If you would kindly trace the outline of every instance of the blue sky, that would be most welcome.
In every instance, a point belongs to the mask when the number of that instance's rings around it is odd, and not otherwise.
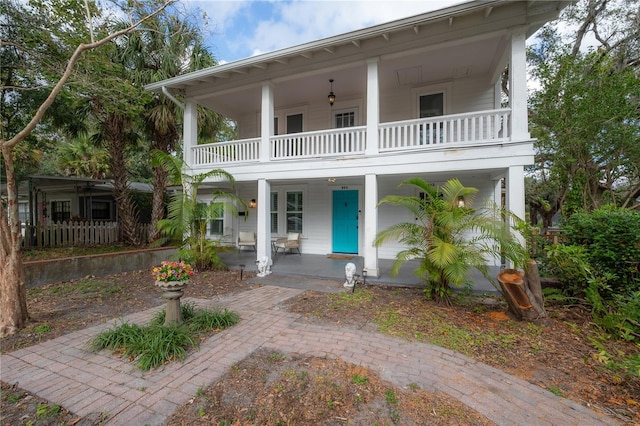
[[[461,0],[281,0],[262,1],[242,0],[235,1],[213,0],[186,0],[185,3],[195,6],[206,13],[209,24],[205,31],[209,35],[207,40],[209,47],[220,64],[275,50],[407,17],[453,5],[462,2]]]

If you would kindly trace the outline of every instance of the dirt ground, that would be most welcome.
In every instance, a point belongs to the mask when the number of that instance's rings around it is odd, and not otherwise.
[[[455,307],[445,307],[426,300],[419,289],[367,286],[351,297],[314,292],[308,292],[284,304],[283,308],[300,313],[303,321],[329,322],[348,327],[366,328],[408,339],[435,343],[456,350],[536,384],[557,394],[611,415],[627,425],[640,425],[640,379],[604,367],[603,351],[590,343],[597,334],[585,309],[580,307],[547,306],[549,317],[542,325],[511,320],[506,314],[506,305],[494,298],[462,298]],[[167,421],[169,425],[213,424],[309,425],[382,424],[483,425],[492,422],[445,395],[428,392],[413,386],[399,389],[383,381],[370,371],[336,360],[258,351],[233,367],[220,381],[202,389]],[[154,287],[150,272],[145,270],[99,278],[88,278],[28,290],[28,303],[31,321],[20,333],[0,340],[2,353],[41,342],[90,325],[162,304],[159,291]],[[0,425],[98,425],[105,419],[81,418],[48,401],[44,401],[12,384],[2,382]],[[246,279],[253,274],[245,272],[242,282],[238,271],[197,273],[186,291],[187,297],[206,298],[221,294],[242,292],[253,287]],[[637,353],[637,347],[619,342],[607,342],[606,353]]]

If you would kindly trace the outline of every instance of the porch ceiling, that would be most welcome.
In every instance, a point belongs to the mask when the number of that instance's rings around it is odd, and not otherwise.
[[[487,38],[457,45],[453,49],[449,43],[436,48],[430,47],[417,48],[401,53],[392,53],[380,56],[379,85],[382,95],[401,86],[414,87],[464,78],[483,77],[489,81],[496,65],[495,58],[503,55],[506,44],[505,36],[501,34]],[[366,99],[366,86],[367,72],[364,60],[357,60],[324,68],[292,74],[273,79],[275,108],[279,109],[312,103],[316,100],[325,101],[330,90],[329,78],[334,80],[333,86],[338,102],[342,100]],[[219,92],[213,91],[196,97],[199,103],[230,118],[235,119],[250,111],[258,112],[261,104],[261,85],[251,84],[241,88]]]
[[[554,19],[569,1],[532,0],[519,2],[503,0],[476,0],[428,13],[383,24],[202,70],[149,85],[146,89],[159,92],[164,88],[189,98],[232,119],[259,111],[261,103],[261,85],[267,81],[274,85],[274,97],[277,109],[311,104],[313,99],[325,100],[329,90],[329,79],[334,78],[334,91],[339,99],[365,99],[366,59],[380,57],[380,87],[383,93],[401,84],[418,85],[448,81],[458,78],[486,76],[488,83],[496,80],[505,63],[505,56],[509,32],[515,28],[526,29],[528,36],[548,21]]]

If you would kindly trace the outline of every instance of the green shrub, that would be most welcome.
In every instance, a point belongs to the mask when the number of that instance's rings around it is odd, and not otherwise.
[[[546,253],[544,271],[548,274],[558,279],[562,282],[562,290],[565,295],[575,297],[584,297],[589,278],[592,276],[591,268],[585,248],[581,246],[556,244],[547,247]]]
[[[576,213],[569,218],[563,226],[567,236],[569,245],[578,245],[585,248],[587,258],[592,267],[602,273],[614,276],[611,282],[612,294],[625,293],[636,290],[640,285],[640,274],[638,270],[640,263],[640,212],[632,210],[608,207],[590,212]]]
[[[627,295],[616,295],[612,301],[605,305],[599,315],[594,316],[594,320],[600,327],[621,338],[628,341],[640,341],[640,290]]]

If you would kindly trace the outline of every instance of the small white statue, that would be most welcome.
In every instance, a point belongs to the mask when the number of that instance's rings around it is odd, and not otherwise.
[[[261,259],[257,261],[258,272],[257,277],[264,277],[272,273],[271,268],[272,262],[271,258],[265,256]]]
[[[355,284],[356,272],[356,266],[355,264],[350,262],[346,264],[345,269],[346,282],[342,285],[346,288],[353,288]]]

